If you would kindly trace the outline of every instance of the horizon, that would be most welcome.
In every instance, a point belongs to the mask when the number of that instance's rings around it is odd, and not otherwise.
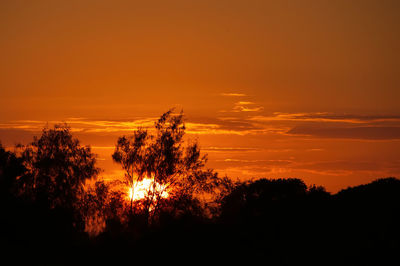
[[[185,138],[187,142],[195,141],[199,143],[201,153],[209,155],[206,167],[214,170],[221,176],[227,176],[232,179],[242,181],[266,178],[270,179],[285,178],[298,178],[304,181],[308,186],[313,185],[322,186],[332,193],[351,187],[368,183],[380,178],[391,177],[398,177],[392,172],[382,172],[378,174],[367,169],[369,162],[358,161],[353,163],[359,168],[353,169],[352,164],[342,160],[328,162],[296,160],[294,154],[307,154],[319,156],[323,153],[332,153],[323,148],[311,148],[320,146],[308,145],[316,140],[311,136],[292,136],[285,131],[279,134],[278,147],[262,146],[222,146],[225,137],[231,135],[234,140],[243,138],[247,139],[261,137],[241,130],[234,131],[221,128],[222,125],[215,124],[193,123],[187,120]],[[134,130],[141,128],[152,130],[156,117],[135,119],[127,119],[123,121],[101,120],[92,121],[82,118],[75,118],[61,122],[51,121],[47,122],[39,121],[13,121],[13,135],[1,143],[9,150],[13,150],[16,144],[28,144],[33,141],[34,136],[39,137],[44,128],[51,128],[56,124],[66,123],[71,129],[72,134],[84,145],[90,146],[92,150],[97,156],[97,166],[102,169],[99,175],[99,179],[110,180],[123,178],[124,173],[119,164],[113,162],[112,157],[118,137],[131,135]],[[343,138],[335,139],[327,138],[319,141],[319,145],[343,145],[350,144],[364,146],[390,144],[394,141],[376,139],[372,134],[372,139]],[[287,138],[296,138],[289,141],[290,148],[281,144]],[[272,168],[264,174],[264,165]],[[261,168],[258,174],[250,170]],[[202,139],[208,140],[208,146],[203,144]],[[301,140],[293,149],[293,142]],[[335,177],[342,177],[341,181],[332,179]],[[97,141],[98,145],[93,145],[92,140]],[[336,156],[341,156],[340,148]],[[216,137],[219,141],[214,147]],[[340,167],[346,167],[351,168],[344,170]],[[312,166],[319,167],[314,171]],[[370,167],[377,167],[376,163]],[[353,153],[358,154],[358,149]],[[325,171],[326,167],[332,168]],[[350,176],[353,180],[346,179]],[[255,129],[256,133],[261,129]],[[243,168],[240,172],[237,168]],[[391,117],[389,120],[398,118]],[[214,133],[209,133],[210,129]]]

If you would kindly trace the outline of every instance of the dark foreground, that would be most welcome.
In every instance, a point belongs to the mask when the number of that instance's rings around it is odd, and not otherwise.
[[[179,217],[160,217],[157,223],[146,227],[138,226],[134,218],[128,226],[109,221],[105,231],[96,237],[89,237],[86,233],[76,230],[68,212],[60,209],[50,210],[19,200],[3,200],[1,207],[1,260],[8,265],[123,265],[173,263],[185,264],[202,263],[228,263],[243,262],[250,265],[257,262],[267,265],[399,265],[400,259],[400,180],[392,178],[378,180],[372,183],[343,190],[336,194],[331,195],[320,188],[304,189],[301,182],[280,180],[279,181],[261,180],[237,186],[221,203],[219,215],[211,219],[194,215],[186,214]]]

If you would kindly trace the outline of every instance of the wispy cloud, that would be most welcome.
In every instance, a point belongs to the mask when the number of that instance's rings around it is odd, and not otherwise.
[[[234,106],[232,111],[235,112],[258,112],[263,110],[264,108],[261,106],[255,106],[257,105],[253,102],[249,101],[238,101],[240,102],[236,102]]]
[[[244,97],[248,95],[241,93],[228,92],[230,93],[220,93],[221,96],[232,97]]]
[[[271,178],[278,174],[279,175],[286,175],[292,171],[291,169],[287,167],[273,166],[265,166],[261,165],[257,166],[253,165],[241,165],[239,166],[231,166],[223,168],[216,169],[218,172],[223,173],[228,173],[230,177],[243,177],[248,179],[261,178]]]
[[[220,162],[236,164],[251,165],[260,165],[279,166],[288,166],[294,162],[291,160],[276,160],[256,159],[244,159],[230,158],[226,158],[228,159],[219,160]]]
[[[93,120],[85,118],[75,118],[62,121],[71,127],[72,132],[83,133],[102,133],[116,135],[125,134],[129,134],[133,131],[139,128],[145,128],[152,130],[154,123],[157,118],[142,118],[127,120]],[[256,127],[245,121],[226,121],[218,119],[211,119],[212,123],[200,121],[186,122],[186,133],[200,135],[238,135],[259,134],[264,132],[268,132],[269,129],[265,128]],[[55,124],[61,123],[58,121],[23,120],[22,120],[18,120],[0,124],[0,129],[26,131],[37,133],[47,126],[51,127]]]
[[[320,138],[338,138],[349,139],[372,140],[395,140],[400,139],[400,116],[388,115],[354,115],[350,114],[318,113],[284,113],[276,112],[270,115],[260,115],[248,117],[248,120],[254,122],[257,126],[262,127],[268,125],[277,125],[283,128],[288,126],[288,130],[284,133],[281,131],[276,133],[284,134],[290,136],[304,136]]]
[[[34,131],[41,130],[47,126],[51,126],[55,124],[65,123],[70,126],[73,131],[98,132],[106,132],[127,131],[131,131],[135,130],[139,127],[145,128],[153,126],[157,118],[142,118],[119,120],[94,120],[86,118],[70,118],[60,121],[52,121],[30,120],[17,120],[11,121],[7,123],[0,124],[0,128],[9,128],[22,129]]]
[[[255,121],[261,122],[278,121],[283,121],[306,122],[337,122],[358,124],[362,124],[374,122],[400,122],[400,116],[372,116],[362,115],[340,114],[328,113],[324,112],[304,113],[287,113],[275,112],[271,115],[267,116],[254,116],[249,119]]]
[[[186,122],[187,133],[198,135],[237,135],[237,136],[270,134],[283,136],[304,136],[320,138],[340,138],[374,140],[387,140],[400,139],[400,116],[369,116],[323,113],[281,113],[277,112],[270,115],[250,115],[254,112],[262,110],[262,107],[256,106],[252,101],[240,101],[235,103],[235,109],[239,112],[248,112],[248,114],[243,114],[232,112],[227,116],[223,116],[215,118],[193,118]],[[78,118],[67,118],[64,122],[70,126],[72,131],[80,134],[89,133],[99,133],[115,135],[129,134],[138,128],[147,128],[151,130],[157,117],[140,117],[129,119],[100,119]],[[46,125],[51,126],[60,121],[20,120],[16,120],[0,124],[0,130],[9,130],[29,132],[33,133],[40,132]]]
[[[237,105],[232,109],[236,112],[258,112],[263,110],[265,108],[261,107],[249,107],[241,105]]]
[[[311,175],[323,177],[339,177],[352,176],[355,174],[370,175],[375,177],[382,176],[393,175],[393,173],[399,173],[400,169],[397,162],[359,161],[346,161],[342,160],[298,162],[294,160],[275,160],[245,159],[228,158],[219,161],[220,168],[217,170],[222,173],[229,173],[230,176],[238,176],[250,178],[259,178],[266,177],[270,178],[279,177],[286,177],[289,175],[302,176],[303,173],[305,176]]]
[[[240,105],[251,105],[256,104],[254,102],[246,101],[240,101],[235,104]]]
[[[202,150],[210,152],[224,152],[222,153],[231,152],[250,152],[263,150],[261,148],[253,147],[224,147],[218,146],[220,147],[214,146],[205,146],[207,147],[203,147]]]
[[[334,127],[312,126],[296,126],[287,132],[287,134],[294,135],[302,135],[323,138],[337,138],[354,139],[377,140],[396,140],[400,139],[400,127],[379,127],[373,126],[351,127]]]

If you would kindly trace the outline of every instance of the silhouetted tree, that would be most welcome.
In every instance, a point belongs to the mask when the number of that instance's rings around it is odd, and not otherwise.
[[[0,239],[5,240],[12,241],[16,239],[18,224],[20,224],[23,216],[21,205],[16,196],[16,192],[18,187],[17,184],[18,179],[26,172],[22,162],[21,158],[17,157],[12,151],[6,151],[0,142],[0,217],[1,215],[0,224]]]
[[[90,154],[90,149],[80,147],[79,142],[72,138],[68,128],[61,126],[57,126],[53,129],[44,129],[42,137],[34,139],[32,143],[26,146],[19,145],[18,153],[7,151],[0,147],[0,214],[2,218],[0,219],[2,248],[5,240],[9,252],[18,251],[20,259],[31,258],[28,264],[34,264],[43,259],[39,254],[46,253],[49,259],[56,254],[66,252],[71,245],[72,238],[79,234],[76,228],[81,229],[81,220],[74,209],[83,190],[84,181],[99,171],[94,166],[94,155]]]
[[[388,256],[397,253],[400,246],[400,180],[396,178],[391,177],[378,179],[370,183],[344,189],[332,196],[335,204],[335,223],[338,229],[335,236],[339,240],[346,239],[341,246],[342,247],[341,254],[349,254],[358,253],[363,255],[358,258],[359,263],[364,262],[370,263],[375,260],[374,264],[377,264]],[[386,254],[385,258],[380,254]]]
[[[126,223],[126,201],[122,192],[115,189],[114,187],[119,185],[118,180],[106,182],[103,180],[98,180],[93,184],[87,185],[85,191],[80,199],[80,211],[85,224],[85,231],[93,236],[97,235],[105,230],[118,230],[122,229],[122,225]]]
[[[4,200],[10,199],[14,197],[17,189],[17,180],[24,174],[26,170],[24,166],[23,167],[23,162],[21,158],[17,157],[16,154],[10,151],[6,151],[0,142],[0,198]]]
[[[147,196],[142,202],[146,216],[150,216],[150,211],[157,213],[162,206],[166,204],[171,205],[171,201],[175,201],[175,207],[181,206],[177,202],[183,203],[183,201],[195,203],[194,195],[197,193],[211,193],[215,187],[219,185],[222,180],[211,170],[202,170],[207,160],[206,155],[201,156],[199,147],[196,142],[184,143],[183,137],[185,132],[185,127],[183,119],[183,113],[175,114],[170,110],[162,115],[155,123],[154,131],[140,128],[134,131],[133,135],[120,137],[116,145],[115,151],[112,156],[115,162],[120,163],[125,172],[126,179],[129,186],[133,187],[145,178],[148,178],[152,180]],[[168,200],[163,200],[162,194],[167,191],[169,195]],[[131,202],[131,209],[133,209],[133,198]]]
[[[222,216],[234,216],[238,218],[240,217],[248,219],[259,215],[264,215],[274,210],[278,210],[277,206],[288,203],[295,203],[306,196],[307,191],[307,187],[302,180],[290,178],[288,179],[261,179],[254,181],[238,183],[231,193],[226,196],[222,201]]]
[[[96,159],[89,146],[81,146],[79,140],[73,137],[67,125],[55,125],[53,129],[45,128],[42,132],[40,138],[34,137],[34,141],[26,146],[20,146],[22,153],[21,153],[27,173],[19,179],[20,187],[20,192],[25,196],[29,197],[35,201],[46,205],[50,208],[60,207],[66,209],[73,209],[78,201],[84,190],[84,186],[86,181],[97,176],[100,170],[95,165]]]

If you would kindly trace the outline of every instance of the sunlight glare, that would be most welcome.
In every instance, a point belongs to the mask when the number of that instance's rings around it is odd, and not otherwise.
[[[128,199],[131,200],[135,201],[143,199],[147,196],[149,192],[151,193],[153,189],[152,184],[153,186],[153,180],[149,178],[145,178],[134,186],[129,188],[128,191]],[[161,185],[158,183],[156,183],[155,189],[160,192],[161,190],[161,198],[166,198],[168,197],[168,193],[165,188],[165,186]]]

